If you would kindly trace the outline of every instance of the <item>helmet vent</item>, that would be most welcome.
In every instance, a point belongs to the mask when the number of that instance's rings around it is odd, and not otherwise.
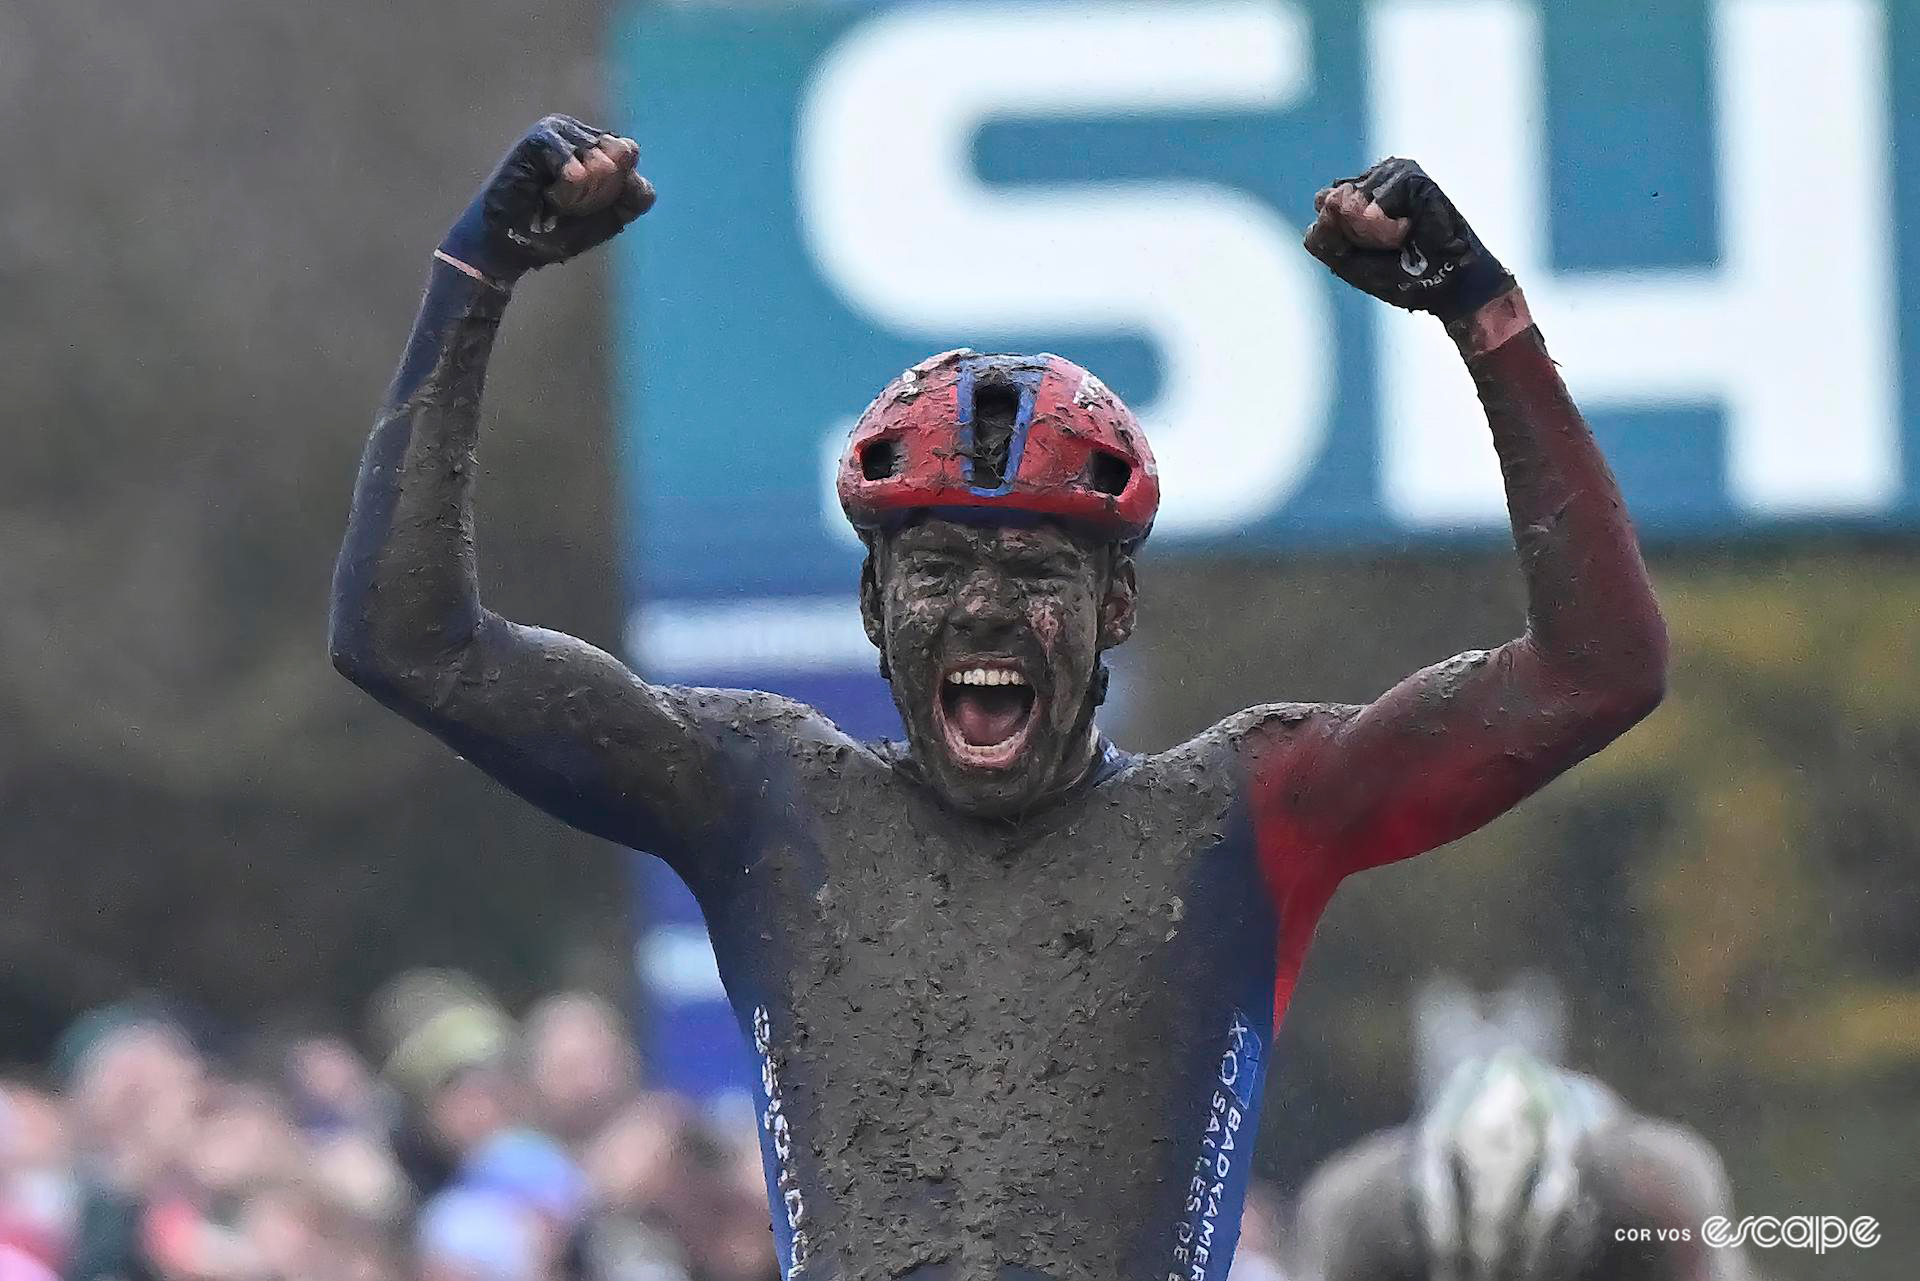
[[[876,481],[888,479],[895,475],[899,468],[899,451],[897,442],[888,438],[869,443],[861,452],[860,458],[862,474],[867,481]]]
[[[1117,496],[1124,492],[1132,476],[1132,466],[1124,460],[1114,455],[1102,452],[1097,452],[1093,455],[1089,479],[1093,488],[1100,493]]]
[[[1012,439],[1020,405],[1020,387],[1010,382],[984,381],[976,385],[972,415],[971,484],[981,489],[998,489],[1005,484]]]

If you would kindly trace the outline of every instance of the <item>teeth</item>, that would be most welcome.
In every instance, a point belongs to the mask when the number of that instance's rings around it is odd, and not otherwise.
[[[1027,682],[1022,674],[1013,669],[977,667],[950,672],[946,679],[947,683],[959,685],[1014,685],[1025,686]]]

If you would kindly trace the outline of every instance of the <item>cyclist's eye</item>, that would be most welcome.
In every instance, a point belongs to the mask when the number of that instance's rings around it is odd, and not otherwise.
[[[1034,561],[1016,563],[1009,566],[1009,572],[1015,577],[1024,580],[1052,583],[1064,581],[1070,577],[1067,567],[1052,561]]]

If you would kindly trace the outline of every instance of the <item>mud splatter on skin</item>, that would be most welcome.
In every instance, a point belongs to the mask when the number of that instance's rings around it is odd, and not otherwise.
[[[1100,653],[1126,640],[1134,620],[1135,582],[1131,558],[1111,545],[1097,543],[1050,524],[1014,529],[930,518],[875,543],[862,573],[861,602],[868,635],[884,654],[892,691],[918,767],[945,802],[968,814],[1008,817],[1028,811],[1084,774],[1093,759],[1092,720],[1100,694],[1095,677]],[[1013,662],[1035,695],[1026,743],[1010,765],[989,769],[965,764],[951,753],[937,715],[946,674],[977,662]]]

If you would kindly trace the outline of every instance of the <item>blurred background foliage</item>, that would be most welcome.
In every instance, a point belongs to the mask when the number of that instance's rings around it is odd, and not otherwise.
[[[596,116],[602,4],[473,2],[438,17],[357,0],[322,7],[64,0],[0,7],[0,158],[12,180],[0,202],[0,364],[7,465],[0,468],[0,830],[8,907],[0,916],[0,1060],[34,1061],[79,1010],[137,990],[167,991],[234,1025],[287,1013],[350,1024],[368,991],[400,966],[428,962],[468,966],[514,999],[567,980],[623,989],[628,885],[620,857],[507,796],[336,678],[322,652],[326,589],[360,443],[410,318],[429,246],[507,139],[545,109]],[[1410,992],[1436,968],[1491,988],[1523,970],[1552,975],[1569,999],[1572,1063],[1597,1071],[1643,1109],[1688,1120],[1721,1147],[1745,1212],[1873,1213],[1892,1223],[1912,1201],[1920,1136],[1920,640],[1920,560],[1908,546],[1840,538],[1727,552],[1696,544],[1652,549],[1677,656],[1668,703],[1651,721],[1519,811],[1453,849],[1352,882],[1328,913],[1284,1038],[1261,1161],[1288,1185],[1328,1151],[1411,1107]],[[1413,667],[1512,635],[1521,619],[1517,574],[1501,548],[1437,557],[1171,560],[1144,564],[1145,622],[1123,665],[1116,728],[1132,747],[1167,745],[1241,705],[1280,698],[1364,700]],[[619,634],[603,260],[531,280],[509,319],[490,394],[481,516],[481,558],[494,607],[613,646]],[[1887,1250],[1859,1257],[1856,1277],[1907,1275]]]

